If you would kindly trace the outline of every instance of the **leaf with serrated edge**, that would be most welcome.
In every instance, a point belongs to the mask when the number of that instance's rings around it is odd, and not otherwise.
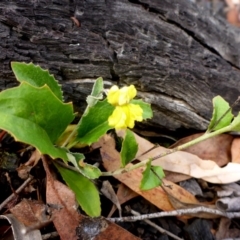
[[[134,99],[129,102],[131,103],[136,104],[140,106],[142,108],[143,112],[143,120],[149,119],[153,117],[153,113],[151,107],[151,105],[147,103],[140,99]]]
[[[59,100],[52,92],[47,85],[39,88],[33,86],[26,82],[23,82],[17,87],[5,90],[0,93],[0,112],[22,118],[30,121],[38,125],[45,130],[52,142],[54,143],[74,118],[73,107],[71,103],[64,103]],[[23,127],[16,122],[19,129]],[[39,136],[32,136],[37,138]]]
[[[59,171],[64,180],[73,192],[75,193],[77,201],[81,207],[88,215],[92,217],[96,217],[100,216],[101,213],[100,200],[98,191],[94,184],[87,178],[85,177],[81,174],[62,167],[59,165],[55,163],[55,165]]]
[[[82,161],[86,158],[85,157],[83,154],[79,153],[67,153],[69,161],[76,167],[76,168],[81,174],[90,179],[95,179],[100,177],[101,176],[101,172],[100,169],[95,166],[88,164]]]
[[[228,102],[226,102],[221,96],[217,96],[213,98],[213,111],[212,118],[209,125],[208,130],[217,130],[227,126],[231,123],[233,116],[233,115],[230,110],[221,120],[215,127],[216,122],[223,116],[230,107]]]
[[[114,109],[115,108],[106,101],[108,100],[103,100],[105,101],[100,101],[96,103],[97,104],[92,107],[90,107],[88,113],[82,117],[82,118],[77,131],[78,133],[76,140],[76,142],[79,142],[83,144],[87,144],[89,145],[96,141],[107,132],[111,128],[108,123],[108,118],[112,113]]]
[[[6,131],[12,135],[16,141],[19,141],[30,145],[36,148],[40,153],[44,154],[48,154],[51,158],[55,159],[56,158],[60,158],[64,160],[68,160],[67,155],[65,150],[63,149],[54,147],[46,132],[40,126],[35,123],[23,118],[6,113],[0,111],[0,129],[2,129]]]
[[[142,174],[143,174],[143,177],[141,181],[141,185],[140,186],[141,190],[149,190],[158,186],[161,184],[161,180],[155,174],[151,169],[151,161],[150,159],[146,165],[146,168]]]
[[[126,130],[126,134],[122,144],[121,152],[120,153],[121,157],[122,167],[126,167],[124,166],[126,165],[134,159],[138,150],[138,145],[137,143],[134,135],[133,132],[128,129]]]
[[[45,85],[45,84],[49,86],[49,87],[56,96],[61,100],[63,100],[63,94],[60,86],[56,80],[55,80],[54,76],[49,74],[48,70],[44,70],[39,66],[32,63],[26,64],[28,63],[15,62],[11,62],[11,66],[14,73],[16,77],[19,82],[27,82],[33,86],[37,87],[41,87]]]

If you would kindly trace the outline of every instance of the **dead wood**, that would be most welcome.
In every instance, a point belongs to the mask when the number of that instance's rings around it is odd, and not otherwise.
[[[21,61],[32,62],[50,70],[61,82],[67,100],[73,100],[77,109],[83,109],[85,98],[89,93],[93,82],[97,77],[102,76],[107,86],[114,84],[135,84],[139,91],[139,95],[152,104],[154,111],[154,117],[148,124],[173,130],[183,127],[201,130],[205,129],[211,116],[211,99],[218,93],[232,103],[240,94],[240,59],[239,36],[240,30],[228,25],[225,20],[214,17],[187,0],[114,0],[95,0],[91,1],[75,0],[34,0],[28,1],[16,0],[10,1],[2,0],[0,7],[0,57],[1,61],[0,70],[0,88],[4,89],[17,84],[10,69],[10,61]]]

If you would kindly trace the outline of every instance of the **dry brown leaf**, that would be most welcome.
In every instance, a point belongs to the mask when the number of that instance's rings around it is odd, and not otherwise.
[[[225,167],[221,168],[213,161],[209,160],[202,160],[197,156],[187,152],[179,151],[157,159],[152,162],[153,165],[160,166],[165,170],[181,173],[197,178],[201,178],[209,182],[222,184],[234,182],[240,180],[240,164],[234,163],[229,163]],[[158,147],[140,157],[139,156],[139,160],[144,160],[158,155],[163,153],[167,151],[167,149],[163,147]]]
[[[13,214],[8,214],[6,215],[0,215],[0,219],[3,219],[8,221],[11,225],[12,232],[4,230],[5,226],[6,227],[8,228],[9,226],[1,224],[1,230],[2,238],[0,239],[5,239],[5,240],[9,239],[20,240],[42,240],[42,237],[40,231],[37,229],[32,229],[32,230],[28,232],[28,228],[23,224],[15,218]],[[2,233],[5,232],[6,234]]]
[[[112,204],[113,202],[116,207],[117,207],[119,212],[119,216],[122,217],[122,211],[120,203],[116,193],[115,192],[112,186],[109,181],[105,180],[107,181],[103,181],[101,191],[105,196],[106,197],[110,200],[111,200]]]
[[[41,158],[41,155],[39,151],[37,150],[36,150],[32,152],[31,156],[27,162],[22,165],[21,165],[17,168],[18,176],[22,179],[27,179],[29,176],[29,174],[32,168],[38,163]]]
[[[90,231],[88,232],[94,232],[96,229],[94,224],[97,223],[99,218],[91,218],[93,225],[86,226],[82,223],[86,222],[89,218],[77,213],[76,209],[77,209],[74,193],[65,185],[58,181],[53,178],[48,167],[47,163],[45,157],[43,160],[44,167],[47,175],[47,203],[57,207],[52,213],[53,218],[53,222],[61,239],[67,239],[76,240],[80,238],[76,235],[78,229],[81,233],[85,231],[84,226]],[[102,227],[99,232],[97,231],[94,239],[103,240],[107,239],[118,240],[132,239],[135,240],[139,239],[130,233],[114,223],[103,220],[100,224],[104,223]],[[89,237],[85,239],[90,239]],[[86,240],[81,238],[79,239]]]
[[[231,155],[230,153],[232,141],[233,141],[234,137],[228,134],[224,134],[211,138],[210,138],[206,140],[187,148],[183,150],[183,151],[191,153],[198,156],[198,157],[202,159],[215,161],[219,166],[223,166],[227,164],[227,163],[231,161]],[[189,136],[179,140],[179,141],[172,145],[171,148],[173,148],[183,144],[191,141],[203,135],[204,134],[195,134],[190,136]]]
[[[240,1],[238,0],[225,0],[226,3],[228,7],[226,12],[226,17],[229,23],[231,23],[231,24],[239,27],[240,25],[240,20],[239,16],[240,14],[239,9],[240,11],[239,5],[240,7]]]
[[[240,235],[240,230],[238,228],[234,227],[230,227],[232,223],[232,220],[227,218],[221,218],[221,220],[217,231],[215,237],[216,235],[216,240],[229,239],[238,239]]]
[[[233,140],[231,148],[232,162],[236,163],[240,163],[240,138],[238,137],[237,137]]]
[[[138,196],[138,194],[137,194],[129,188],[123,184],[120,184],[119,188],[118,189],[117,194],[120,204],[122,204]]]
[[[187,180],[191,178],[191,176],[179,173],[177,173],[165,170],[164,172],[165,174],[165,179],[166,179],[172,182],[176,183]]]
[[[143,191],[139,188],[142,177],[142,171],[144,170],[143,168],[139,168],[127,173],[126,173],[116,176],[116,178],[140,195],[156,206],[160,209],[167,211],[169,211],[175,209],[182,208],[175,204],[173,205],[171,201],[169,199],[169,195],[160,187],[155,188],[147,191]],[[177,185],[169,181],[166,180],[164,181],[165,185],[169,186],[169,189],[168,193],[169,193],[176,198],[182,203],[193,204],[197,204],[198,202],[194,196],[184,189]]]
[[[137,237],[132,234],[118,225],[114,223],[108,221],[108,227],[103,231],[98,234],[94,239],[95,240],[109,240],[107,239],[116,240],[139,240],[141,239]]]
[[[43,203],[38,201],[32,200],[23,199],[23,200],[12,208],[10,210],[13,215],[22,223],[26,226],[29,226],[40,223],[40,222],[44,222],[49,220],[49,216],[47,215],[46,214],[46,207]]]
[[[116,178],[126,185],[135,192],[142,196],[150,202],[162,210],[169,211],[174,209],[169,200],[167,195],[160,186],[151,190],[145,191],[141,191],[139,187],[140,186],[140,182],[142,178],[142,174],[143,168],[139,168],[132,171],[114,176]],[[101,146],[101,153],[104,165],[107,171],[114,171],[120,167],[120,154],[115,149],[115,144],[113,139],[110,136],[106,135],[98,142]],[[171,194],[182,202],[191,203],[198,203],[194,196],[182,188],[175,184],[166,180],[164,184],[171,186],[171,191],[170,189]]]
[[[44,168],[46,172],[47,178],[47,188],[46,195],[47,203],[51,205],[53,210],[52,212],[53,222],[61,239],[66,239],[77,240],[76,229],[79,224],[80,216],[77,212],[77,207],[74,193],[64,184],[54,179],[50,172],[46,159],[43,156],[43,162]]]
[[[117,195],[119,203],[122,204],[138,196],[138,194],[133,191],[129,188],[123,184],[120,184],[117,191]],[[110,218],[117,208],[114,204],[111,210],[108,215],[108,218]]]

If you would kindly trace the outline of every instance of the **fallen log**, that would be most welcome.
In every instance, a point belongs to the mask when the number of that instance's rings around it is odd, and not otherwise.
[[[221,95],[232,104],[240,94],[240,65],[239,30],[227,24],[224,19],[214,17],[190,1],[166,0],[125,0],[105,1],[101,0],[83,1],[77,0],[73,1],[61,0],[43,1],[45,0],[27,1],[16,0],[12,1],[2,0],[0,8],[0,57],[1,61],[0,70],[0,89],[8,88],[17,84],[9,66],[11,61],[19,61],[32,62],[50,70],[61,83],[63,87],[66,100],[72,100],[77,110],[82,111],[85,105],[85,98],[90,92],[94,80],[100,76],[104,78],[106,88],[116,84],[123,85],[135,84],[141,97],[153,105],[154,117],[147,124],[151,126],[163,127],[170,130],[175,130],[181,128],[190,128],[198,130],[206,129],[212,110],[211,99],[217,95]]]

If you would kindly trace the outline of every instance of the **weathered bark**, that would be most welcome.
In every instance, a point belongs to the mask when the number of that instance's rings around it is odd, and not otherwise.
[[[16,0],[12,1],[2,0],[0,6],[0,57],[1,61],[0,70],[0,88],[3,89],[17,84],[10,69],[10,61],[21,61],[32,62],[50,70],[63,86],[66,98],[73,100],[77,108],[83,108],[86,95],[90,93],[90,89],[94,80],[101,75],[105,79],[105,87],[114,84],[135,84],[141,97],[152,104],[154,111],[154,118],[147,124],[165,127],[172,130],[182,127],[202,130],[206,128],[212,109],[211,99],[218,93],[232,103],[240,93],[240,45],[239,30],[232,27],[223,20],[214,18],[203,12],[189,1],[169,0],[104,0],[77,0],[73,1],[63,0],[36,0],[28,1]],[[70,18],[75,17],[75,22]]]

